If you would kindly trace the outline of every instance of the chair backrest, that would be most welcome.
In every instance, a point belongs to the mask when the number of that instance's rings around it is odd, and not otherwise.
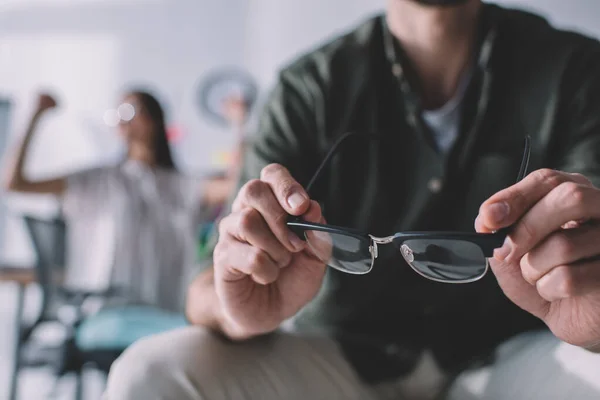
[[[56,288],[60,284],[59,281],[64,276],[66,260],[67,229],[65,221],[59,218],[47,219],[42,219],[30,216],[25,216],[24,221],[33,246],[36,257],[36,276],[41,289],[43,298],[42,303],[42,314],[46,313]]]

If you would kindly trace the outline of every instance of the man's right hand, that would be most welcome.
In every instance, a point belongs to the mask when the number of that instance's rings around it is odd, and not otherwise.
[[[223,219],[219,227],[220,237],[214,253],[214,271],[215,287],[221,308],[223,329],[230,337],[242,339],[270,332],[278,328],[281,323],[294,315],[311,300],[315,297],[322,284],[326,268],[323,262],[317,260],[306,247],[305,243],[286,227],[288,215],[301,216],[309,222],[324,222],[318,203],[310,200],[303,188],[296,182],[285,168],[276,163],[263,168],[260,179],[248,182],[240,191],[233,204],[232,213]]]

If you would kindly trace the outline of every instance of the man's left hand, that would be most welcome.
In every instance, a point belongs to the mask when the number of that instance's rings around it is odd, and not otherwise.
[[[600,344],[600,222],[600,191],[585,176],[550,170],[537,170],[518,183],[497,193],[482,204],[475,224],[478,232],[489,233],[514,224],[502,248],[496,250],[490,264],[503,291],[515,304],[543,320],[558,338],[569,343],[597,351]]]

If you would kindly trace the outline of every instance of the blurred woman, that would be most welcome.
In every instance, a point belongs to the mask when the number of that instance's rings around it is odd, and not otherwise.
[[[118,108],[120,116],[118,131],[125,143],[127,151],[125,159],[117,165],[95,168],[53,179],[37,181],[28,179],[23,172],[29,148],[41,116],[48,110],[56,107],[56,102],[50,95],[41,95],[7,182],[8,190],[19,192],[54,194],[61,197],[71,237],[76,241],[75,252],[70,254],[70,267],[83,269],[80,284],[91,282],[126,287],[132,301],[175,311],[181,311],[186,278],[194,261],[194,241],[201,208],[210,204],[212,200],[203,194],[201,181],[183,176],[176,169],[168,143],[163,111],[158,101],[149,92],[133,91],[124,96],[122,104]]]

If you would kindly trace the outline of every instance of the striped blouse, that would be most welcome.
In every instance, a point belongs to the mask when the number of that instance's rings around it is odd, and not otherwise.
[[[74,174],[67,179],[67,187],[63,200],[63,209],[69,228],[69,283],[90,288],[104,288],[111,284],[128,288],[128,293],[133,301],[175,311],[182,309],[187,282],[193,271],[195,250],[194,241],[200,208],[200,180],[186,177],[174,171],[149,167],[138,162],[128,161],[120,165],[92,169]]]

